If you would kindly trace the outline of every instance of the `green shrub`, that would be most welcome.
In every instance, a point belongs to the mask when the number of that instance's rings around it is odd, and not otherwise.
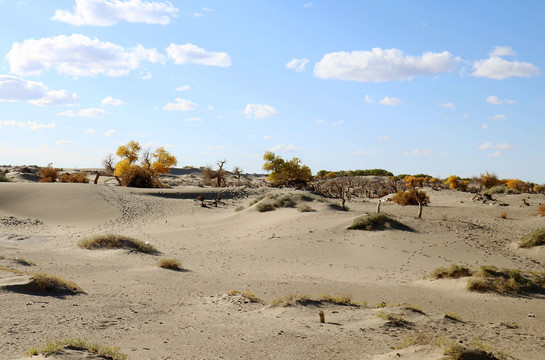
[[[79,242],[77,246],[88,249],[111,249],[124,248],[150,254],[158,254],[159,252],[151,245],[147,242],[143,242],[139,240],[120,235],[110,234],[105,235],[100,235],[84,239]]]
[[[524,248],[528,248],[536,246],[540,246],[545,245],[545,228],[540,228],[522,237],[519,243],[519,247]]]

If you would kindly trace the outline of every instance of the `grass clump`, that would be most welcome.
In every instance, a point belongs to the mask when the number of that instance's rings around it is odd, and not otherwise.
[[[528,248],[532,247],[545,245],[545,228],[540,228],[522,237],[519,243],[519,247],[524,248]]]
[[[297,207],[297,210],[300,212],[312,212],[314,211],[311,206],[307,205],[301,205]]]
[[[313,302],[308,294],[300,295],[302,294],[289,294],[285,296],[277,299],[276,299],[271,302],[272,305],[285,307],[294,306],[298,304],[305,305],[309,304],[309,303]]]
[[[228,297],[229,296],[235,296],[239,295],[248,300],[251,302],[257,303],[261,301],[255,294],[249,291],[241,292],[238,290],[231,290],[227,292]]]
[[[488,195],[501,194],[505,193],[507,188],[506,187],[502,185],[497,185],[499,186],[494,186],[490,188],[483,192],[483,194]]]
[[[79,242],[77,246],[88,249],[115,249],[124,248],[148,254],[158,254],[159,252],[151,245],[147,242],[143,242],[139,240],[121,235],[109,234],[104,235],[100,235],[84,239]]]
[[[408,324],[408,323],[402,315],[397,314],[387,313],[383,311],[379,311],[377,315],[380,318],[386,320],[388,325],[399,326],[404,326]]]
[[[260,212],[265,212],[272,211],[276,209],[274,205],[270,203],[266,202],[262,203],[258,203],[256,207],[257,211]]]
[[[34,281],[37,286],[44,291],[48,292],[57,291],[71,293],[71,294],[84,293],[84,291],[75,283],[71,281],[62,278],[58,276],[49,275],[44,273],[31,273],[30,276]]]
[[[366,230],[370,231],[375,230],[381,230],[387,228],[392,229],[407,230],[411,229],[409,227],[403,224],[384,213],[374,213],[368,216],[360,217],[356,218],[353,223],[348,229],[353,230]]]
[[[338,305],[355,306],[359,306],[361,305],[357,302],[352,300],[351,296],[349,295],[332,296],[328,294],[324,294],[320,295],[320,301],[325,302],[326,302]]]
[[[0,182],[11,182],[11,180],[7,177],[5,173],[0,173]]]
[[[245,209],[244,206],[239,206],[235,208],[235,212],[239,212]]]
[[[471,276],[472,272],[469,268],[459,265],[453,264],[447,268],[443,267],[437,268],[429,275],[434,279],[449,278],[454,279],[464,277]]]
[[[13,273],[18,275],[22,272],[16,269],[7,268],[1,265],[0,266],[0,271],[5,271]]]
[[[545,204],[540,204],[538,208],[538,215],[543,216],[545,216]]]
[[[163,258],[158,261],[157,264],[158,267],[166,269],[179,271],[182,270],[181,262],[175,259],[171,259]]]
[[[120,349],[116,347],[108,347],[93,343],[89,343],[85,340],[81,339],[64,339],[66,340],[47,341],[46,345],[41,349],[33,347],[26,352],[25,356],[43,355],[46,357],[57,354],[61,354],[66,349],[86,351],[104,359],[111,360],[129,360],[128,356],[120,352]]]

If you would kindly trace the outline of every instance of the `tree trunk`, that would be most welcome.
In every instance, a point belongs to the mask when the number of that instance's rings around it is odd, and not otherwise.
[[[418,203],[419,207],[418,218],[421,218],[422,216],[422,204],[421,200],[418,195],[414,186],[415,185],[411,185],[411,189]]]

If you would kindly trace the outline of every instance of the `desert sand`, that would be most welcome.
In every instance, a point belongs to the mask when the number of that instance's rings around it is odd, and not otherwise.
[[[0,183],[0,256],[0,266],[25,272],[40,272],[60,276],[79,285],[85,292],[76,295],[35,292],[30,286],[27,275],[0,270],[0,359],[21,359],[29,348],[43,346],[47,340],[78,338],[117,348],[134,359],[444,359],[443,349],[429,345],[394,349],[407,334],[428,333],[469,346],[475,339],[516,359],[545,359],[545,298],[539,294],[509,296],[466,291],[464,280],[431,280],[427,277],[434,268],[456,264],[471,266],[490,265],[536,271],[544,271],[545,249],[524,250],[516,246],[522,236],[545,225],[545,219],[536,215],[538,204],[545,202],[545,195],[495,195],[496,202],[472,201],[473,194],[451,190],[425,190],[431,199],[419,220],[415,206],[400,206],[384,200],[381,209],[415,231],[390,230],[366,231],[346,229],[356,217],[376,211],[378,199],[351,199],[348,211],[335,210],[328,205],[339,200],[315,197],[313,201],[299,201],[312,207],[313,212],[299,212],[295,207],[260,213],[249,203],[263,193],[312,194],[297,190],[239,186],[220,189],[191,185],[188,171],[170,174],[170,181],[185,175],[187,181],[164,189],[121,188],[105,176],[98,184],[35,183],[31,178],[17,178],[15,182]],[[152,255],[126,250],[86,250],[76,245],[83,238],[110,233],[130,236],[154,245],[162,254]],[[270,303],[289,294],[307,294],[314,300],[322,295],[347,296],[365,306],[349,306],[316,301],[306,305],[276,306]],[[156,265],[160,258],[176,258],[182,263],[183,271],[164,270]],[[202,207],[194,199],[201,194],[212,200],[220,192],[224,200],[217,206]],[[56,358],[83,359],[85,354],[73,351]],[[251,301],[232,290],[252,292],[260,301]],[[383,314],[396,314],[404,322],[393,324]],[[320,323],[318,312],[324,311],[325,323]],[[25,266],[15,258],[35,264]]]

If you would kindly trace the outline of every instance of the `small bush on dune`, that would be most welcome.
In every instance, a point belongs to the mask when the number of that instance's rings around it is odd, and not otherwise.
[[[498,185],[490,188],[483,192],[483,194],[490,195],[498,194],[502,194],[506,192],[506,187],[502,185]]]
[[[0,182],[10,182],[11,180],[7,177],[5,173],[0,173]]]
[[[288,208],[293,207],[295,204],[293,200],[289,197],[287,196],[283,196],[278,198],[273,202],[273,206],[277,208],[282,208],[280,207]]]
[[[276,209],[273,204],[266,202],[262,203],[257,204],[256,208],[258,212],[263,212],[272,211]]]
[[[398,191],[392,198],[391,200],[396,203],[403,206],[410,205],[418,205],[418,201],[413,192],[414,191]],[[428,196],[425,192],[414,189],[417,195],[424,206],[430,203],[430,201]]]
[[[243,210],[244,210],[244,206],[237,206],[239,207],[235,208],[235,212],[239,212]]]
[[[306,294],[305,295],[295,294],[289,294],[285,296],[277,299],[276,299],[271,302],[272,305],[277,306],[281,306],[286,307],[293,306],[298,304],[302,304],[304,305],[313,302],[313,300],[311,300],[310,296]]]
[[[438,268],[433,271],[430,276],[435,279],[448,278],[457,278],[471,276],[472,273],[470,269],[464,266],[457,265],[453,263],[449,268],[442,267]]]
[[[165,269],[174,270],[182,270],[181,262],[175,259],[171,259],[163,258],[164,259],[160,259],[157,263],[157,266]]]
[[[332,296],[328,294],[324,294],[320,295],[320,301],[339,305],[354,306],[360,306],[360,304],[355,301],[353,301],[350,295]]]
[[[145,188],[151,188],[160,187],[161,185],[158,180],[151,171],[145,168],[138,166],[133,166],[126,170],[121,178],[122,184],[124,186],[130,187]]]
[[[39,169],[38,174],[39,182],[50,183],[54,182],[57,180],[60,169],[56,168],[53,168],[50,163],[47,167],[43,167]]]
[[[519,247],[524,248],[528,248],[536,246],[540,246],[545,245],[545,228],[540,228],[524,236],[519,243]]]
[[[29,275],[34,280],[35,284],[43,290],[47,292],[56,291],[66,292],[75,294],[84,292],[80,287],[73,282],[69,281],[57,276],[54,276],[43,273],[33,273]]]
[[[120,235],[108,234],[106,235],[101,235],[90,238],[82,239],[78,244],[78,246],[83,248],[90,249],[112,249],[125,248],[130,249],[141,252],[151,254],[157,254],[159,253],[153,246],[146,242],[146,243],[139,240],[124,236]]]
[[[545,216],[545,204],[541,204],[540,206],[539,204],[538,211],[538,215]]]
[[[381,230],[387,228],[394,229],[407,230],[411,230],[409,227],[403,224],[384,213],[374,213],[368,216],[360,217],[356,218],[353,223],[348,229],[351,230],[365,230],[369,231],[376,230]]]
[[[69,183],[89,183],[89,179],[87,177],[88,173],[82,172],[84,173],[77,173],[71,174],[67,173],[60,175],[59,180],[60,182]]]
[[[308,205],[301,205],[299,206],[298,206],[297,210],[300,212],[310,212],[315,211]]]
[[[115,347],[107,347],[93,343],[89,343],[85,340],[79,339],[68,339],[64,340],[47,341],[46,345],[40,349],[34,347],[28,350],[25,354],[25,356],[31,356],[42,355],[46,357],[57,354],[61,354],[66,348],[83,351],[87,351],[90,353],[94,354],[103,359],[110,360],[128,360],[127,355],[121,353],[119,348]]]

